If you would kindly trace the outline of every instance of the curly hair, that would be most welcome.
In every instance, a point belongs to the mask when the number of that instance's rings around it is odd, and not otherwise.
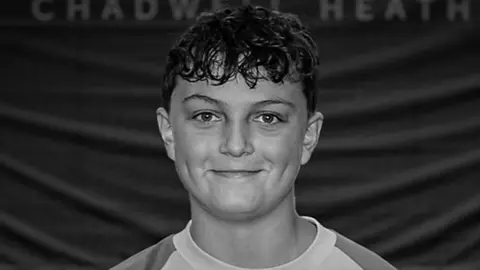
[[[308,29],[304,26],[296,15],[274,11],[261,7],[249,5],[235,8],[227,8],[213,12],[203,13],[197,17],[196,22],[180,38],[168,54],[163,79],[162,99],[164,108],[169,112],[171,96],[176,85],[177,75],[190,82],[207,81],[213,85],[222,85],[240,74],[251,89],[255,88],[258,80],[268,80],[274,83],[293,82],[301,82],[304,94],[307,100],[307,111],[309,116],[315,112],[316,106],[316,75],[319,62],[318,58],[317,47]]]

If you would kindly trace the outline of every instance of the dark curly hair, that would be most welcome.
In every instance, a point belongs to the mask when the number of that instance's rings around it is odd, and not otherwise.
[[[181,37],[168,54],[167,61],[163,77],[163,87],[162,91],[163,107],[169,112],[172,93],[176,85],[177,75],[190,82],[201,81],[207,81],[213,85],[222,85],[240,74],[250,88],[254,88],[259,80],[264,79],[275,83],[292,82],[302,82],[303,92],[307,100],[307,109],[309,116],[315,112],[316,106],[316,74],[319,60],[316,45],[310,33],[296,15],[269,10],[265,8],[248,5],[235,8],[226,8],[215,12],[203,13],[197,17],[196,22]]]

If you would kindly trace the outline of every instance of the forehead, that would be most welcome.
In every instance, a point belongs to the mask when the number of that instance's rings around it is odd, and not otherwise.
[[[213,82],[205,81],[189,82],[181,78],[177,77],[177,83],[174,91],[172,95],[172,102],[178,102],[191,95],[196,94],[200,94],[221,100],[228,104],[235,104],[252,103],[252,102],[278,98],[290,101],[297,105],[297,107],[302,108],[302,105],[306,104],[305,98],[302,92],[302,86],[300,82],[286,82],[277,84],[267,80],[259,80],[254,88],[250,89],[242,76],[238,76],[224,84],[216,86],[211,83]]]

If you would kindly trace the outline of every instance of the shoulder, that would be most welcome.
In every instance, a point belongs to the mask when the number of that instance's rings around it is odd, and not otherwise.
[[[360,245],[342,235],[335,231],[333,231],[336,235],[336,241],[335,246],[358,264],[364,269],[373,270],[395,270],[396,268],[390,264],[385,260],[375,253]]]
[[[173,241],[173,235],[169,235],[158,243],[145,249],[138,253],[125,260],[119,264],[109,270],[146,270],[161,269],[167,262],[170,257],[176,250]]]

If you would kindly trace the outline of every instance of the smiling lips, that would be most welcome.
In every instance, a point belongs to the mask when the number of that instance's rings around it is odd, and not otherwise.
[[[243,178],[252,176],[260,172],[262,170],[253,170],[255,171],[247,170],[213,170],[213,172],[217,175],[227,178]]]

